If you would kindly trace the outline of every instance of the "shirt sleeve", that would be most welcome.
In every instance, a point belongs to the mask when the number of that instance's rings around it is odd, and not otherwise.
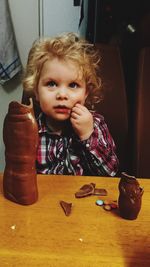
[[[115,153],[116,148],[114,142],[106,124],[103,117],[98,114],[93,115],[94,121],[94,128],[93,132],[90,137],[86,140],[82,141],[79,141],[81,146],[80,147],[80,152],[82,155],[81,157],[84,165],[84,169],[86,168],[88,174],[92,175],[96,175],[113,176],[117,173],[118,169],[118,159]]]

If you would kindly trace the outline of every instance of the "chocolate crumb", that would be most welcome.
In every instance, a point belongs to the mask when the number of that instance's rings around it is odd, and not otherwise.
[[[82,186],[79,190],[79,191],[76,192],[75,195],[76,198],[81,198],[92,195],[94,193],[95,185],[94,183],[89,183],[91,184],[86,184]]]
[[[68,203],[64,201],[60,201],[60,204],[63,209],[66,216],[69,216],[71,214],[72,204],[73,203]]]
[[[100,188],[95,188],[94,191],[93,195],[95,195],[99,196],[97,195],[102,196],[107,196],[107,194],[108,194],[106,189]]]

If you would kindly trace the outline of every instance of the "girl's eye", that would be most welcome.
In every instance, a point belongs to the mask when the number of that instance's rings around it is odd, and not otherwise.
[[[79,86],[80,85],[75,82],[73,82],[69,84],[69,87],[74,88],[78,88]]]
[[[57,85],[55,81],[49,81],[48,83],[47,81],[47,86],[50,87],[56,87]]]

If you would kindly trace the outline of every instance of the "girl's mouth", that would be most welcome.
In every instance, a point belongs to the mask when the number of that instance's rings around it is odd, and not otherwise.
[[[66,107],[67,106],[63,106],[59,105],[61,106],[55,106],[54,108],[56,112],[57,113],[70,114],[70,108]]]

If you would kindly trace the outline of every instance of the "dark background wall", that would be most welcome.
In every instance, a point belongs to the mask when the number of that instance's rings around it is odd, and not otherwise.
[[[125,75],[129,107],[130,109],[134,101],[135,80],[137,61],[139,50],[140,49],[145,46],[150,46],[150,1],[146,0],[89,0],[88,15],[87,35],[86,36],[88,40],[94,43],[100,42],[103,43],[118,44],[120,47]]]

